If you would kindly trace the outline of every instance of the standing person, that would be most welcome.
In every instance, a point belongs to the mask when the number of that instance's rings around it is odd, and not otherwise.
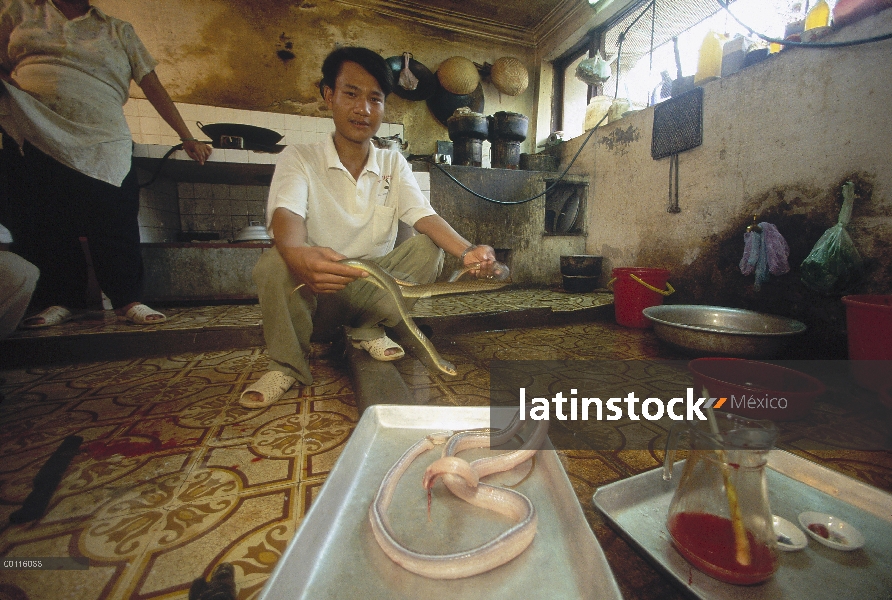
[[[98,282],[119,316],[138,324],[159,323],[167,317],[140,302],[143,272],[138,224],[139,194],[132,158],[132,139],[122,108],[128,98],[131,79],[137,83],[158,112],[183,140],[183,148],[190,157],[203,164],[211,152],[210,147],[194,139],[154,71],[156,63],[128,23],[108,16],[85,0],[3,0],[0,10],[0,122],[4,134],[0,163],[6,183],[6,194],[0,194],[0,218],[10,229],[16,242],[14,249],[42,271],[32,303],[44,310],[24,320],[22,327],[47,327],[71,319],[71,309],[83,307],[87,288],[87,264],[78,238],[87,236]]]
[[[404,356],[403,348],[387,337],[383,328],[395,326],[400,319],[392,298],[369,282],[349,284],[367,273],[337,262],[348,257],[371,259],[396,277],[420,283],[433,283],[442,268],[444,250],[467,265],[495,263],[492,247],[472,245],[435,212],[420,190],[404,157],[398,151],[377,149],[371,142],[383,119],[385,99],[393,87],[392,74],[382,56],[365,48],[343,47],[332,52],[323,62],[320,91],[334,119],[335,133],[318,144],[287,147],[279,157],[271,185],[267,209],[267,222],[275,247],[262,255],[253,271],[263,318],[264,334],[270,359],[270,370],[241,394],[240,403],[247,408],[261,408],[274,402],[298,380],[303,386],[313,383],[308,364],[311,334],[346,325],[347,335],[355,347],[365,349],[375,360],[394,361]],[[394,249],[398,219],[420,232]]]

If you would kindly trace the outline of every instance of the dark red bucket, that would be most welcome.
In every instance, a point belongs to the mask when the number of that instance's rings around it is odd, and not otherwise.
[[[645,308],[661,305],[664,297],[676,291],[668,283],[670,271],[659,268],[635,267],[613,268],[611,281],[614,291],[615,318],[618,324],[628,327],[641,328],[650,328],[653,324],[641,313]]]
[[[850,295],[842,298],[846,308],[849,358],[853,361],[851,367],[856,380],[860,385],[888,396],[892,396],[892,335],[892,295]]]

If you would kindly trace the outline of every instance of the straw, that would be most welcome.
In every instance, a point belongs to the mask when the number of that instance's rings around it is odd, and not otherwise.
[[[748,540],[740,509],[736,488],[730,478],[730,471],[724,449],[716,449],[721,465],[721,469],[728,501],[735,544],[735,554],[737,562],[742,565],[747,566],[751,564],[751,554]],[[708,423],[711,431],[718,440],[723,441],[714,412],[711,406],[706,406],[706,410]],[[702,391],[703,397],[710,398],[709,394],[705,386]]]

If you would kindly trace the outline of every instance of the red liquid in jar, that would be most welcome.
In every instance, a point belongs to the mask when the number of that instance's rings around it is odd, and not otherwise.
[[[757,542],[751,532],[746,532],[749,543],[751,558],[750,565],[741,565],[736,559],[733,526],[729,519],[706,513],[679,513],[674,516],[669,524],[669,530],[677,548],[684,557],[702,571],[715,578],[733,584],[754,584],[770,578],[776,569],[776,555],[767,545]]]

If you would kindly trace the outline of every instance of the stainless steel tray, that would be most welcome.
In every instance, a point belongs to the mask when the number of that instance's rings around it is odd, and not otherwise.
[[[531,499],[539,515],[538,532],[531,546],[517,558],[492,571],[464,579],[448,581],[432,580],[410,573],[389,560],[374,540],[368,520],[368,508],[385,473],[411,445],[430,432],[491,426],[489,407],[441,407],[374,405],[365,411],[343,452],[261,593],[262,598],[352,599],[517,598],[579,599],[584,598],[622,598],[602,550],[593,534],[565,472],[554,451],[539,451],[532,474],[515,488]],[[489,511],[476,508],[452,497],[439,483],[435,488],[431,521],[427,516],[426,495],[420,485],[423,470],[441,454],[435,449],[415,461],[398,486],[389,513],[398,538],[407,546],[420,551],[441,552],[474,547],[510,526],[509,521]],[[493,476],[504,478],[503,485],[521,480],[523,472]],[[510,409],[504,415],[504,424],[511,419]]]
[[[675,464],[671,482],[662,480],[662,469],[657,469],[598,488],[592,501],[617,531],[657,567],[672,578],[691,597],[702,599],[839,599],[864,600],[873,598],[887,600],[892,596],[892,495],[846,476],[786,452],[775,450],[769,454],[767,477],[770,503],[773,513],[796,524],[798,513],[810,510],[833,514],[855,526],[865,535],[866,543],[862,549],[850,552],[834,551],[810,539],[807,548],[798,552],[779,552],[779,569],[771,580],[754,586],[737,586],[721,582],[706,575],[688,563],[673,547],[665,523],[669,505],[682,470],[683,460]]]

